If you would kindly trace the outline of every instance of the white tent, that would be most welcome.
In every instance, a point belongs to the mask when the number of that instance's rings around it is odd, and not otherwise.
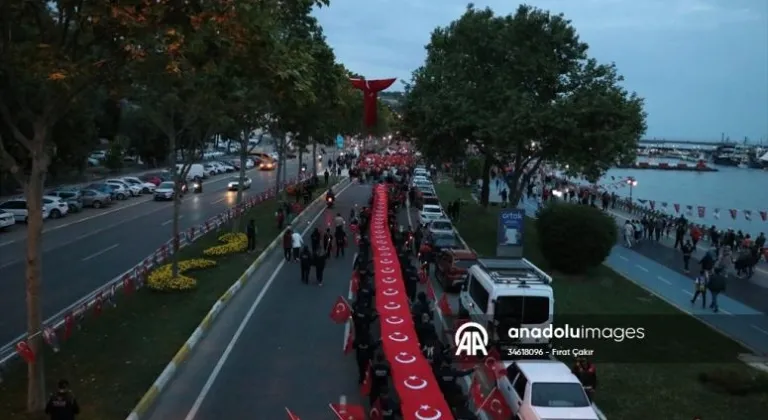
[[[768,162],[768,153],[767,151],[764,155],[759,158],[760,161],[764,162]]]

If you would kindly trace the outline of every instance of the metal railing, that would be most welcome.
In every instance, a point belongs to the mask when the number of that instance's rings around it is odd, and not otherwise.
[[[72,327],[72,323],[81,321],[89,311],[106,304],[114,304],[117,292],[132,283],[137,289],[144,285],[148,276],[152,269],[160,266],[169,261],[174,252],[173,238],[171,238],[135,266],[115,277],[96,289],[45,320],[42,329],[32,334],[25,333],[20,335],[10,342],[0,347],[0,369],[19,356],[16,348],[19,343],[24,342],[41,335],[45,338],[52,333],[58,335],[58,330]],[[241,205],[230,208],[208,219],[204,223],[181,232],[178,236],[178,249],[180,250],[196,241],[206,234],[217,229],[263,201],[276,197],[277,193],[288,186],[308,179],[311,175],[302,174],[297,178],[293,178],[288,182],[282,183],[279,190],[274,187],[244,201]]]

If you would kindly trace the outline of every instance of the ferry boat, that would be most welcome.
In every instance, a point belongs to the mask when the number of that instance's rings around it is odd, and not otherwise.
[[[748,167],[749,165],[750,157],[749,159],[750,152],[753,148],[744,145],[732,144],[722,144],[717,147],[713,154],[712,160],[715,165],[739,167]]]

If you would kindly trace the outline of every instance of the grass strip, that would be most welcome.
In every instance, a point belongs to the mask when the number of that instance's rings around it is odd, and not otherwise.
[[[768,377],[736,360],[738,353],[750,353],[743,347],[668,304],[607,267],[601,266],[593,270],[586,276],[568,276],[552,272],[539,251],[538,238],[533,219],[525,218],[524,253],[526,258],[553,276],[555,295],[555,319],[560,314],[577,315],[637,317],[639,322],[654,315],[674,317],[675,322],[668,327],[685,331],[678,342],[663,342],[647,340],[643,344],[648,363],[602,363],[597,364],[599,385],[595,402],[610,420],[645,420],[649,418],[690,420],[696,415],[708,420],[764,418],[768,404]],[[494,257],[499,207],[484,208],[472,200],[470,189],[458,188],[451,183],[436,184],[437,194],[444,203],[461,198],[467,203],[461,208],[461,218],[455,225],[467,243],[481,255]],[[665,352],[683,350],[692,363],[660,363],[653,360],[663,360]],[[702,360],[713,360],[709,353],[714,351],[733,355],[733,362],[721,363],[695,363]],[[578,246],[579,238],[574,238],[574,246]]]
[[[218,261],[215,268],[190,272],[186,274],[197,280],[197,288],[189,291],[162,293],[144,288],[129,296],[118,296],[115,309],[106,305],[100,316],[89,315],[70,339],[61,343],[61,350],[55,354],[48,347],[45,356],[46,383],[49,390],[53,390],[58,380],[64,378],[68,379],[81,407],[80,420],[124,420],[218,299],[240,276],[280,232],[277,228],[275,214],[279,204],[274,198],[254,207],[242,216],[247,220],[253,219],[258,229],[256,252],[237,254],[213,258],[203,256],[203,250],[218,244],[217,237],[231,230],[232,224],[223,225],[221,229],[207,234],[180,251],[179,259],[208,258]],[[46,420],[42,413],[26,414],[26,365],[20,362],[12,364],[3,376],[5,380],[0,386],[0,419]],[[327,190],[321,186],[315,190],[313,199]]]

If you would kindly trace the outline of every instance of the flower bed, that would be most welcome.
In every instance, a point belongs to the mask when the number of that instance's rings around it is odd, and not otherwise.
[[[221,256],[244,252],[247,247],[247,236],[243,233],[226,233],[218,238],[218,240],[221,244],[208,248],[203,251],[203,255],[210,257],[217,256]]]
[[[147,287],[153,290],[160,291],[182,291],[194,289],[197,285],[197,281],[194,278],[184,275],[185,271],[200,270],[215,267],[217,261],[206,259],[196,258],[192,259],[179,261],[178,266],[178,274],[174,278],[172,274],[172,264],[167,264],[163,265],[153,270],[149,275],[147,281]]]

